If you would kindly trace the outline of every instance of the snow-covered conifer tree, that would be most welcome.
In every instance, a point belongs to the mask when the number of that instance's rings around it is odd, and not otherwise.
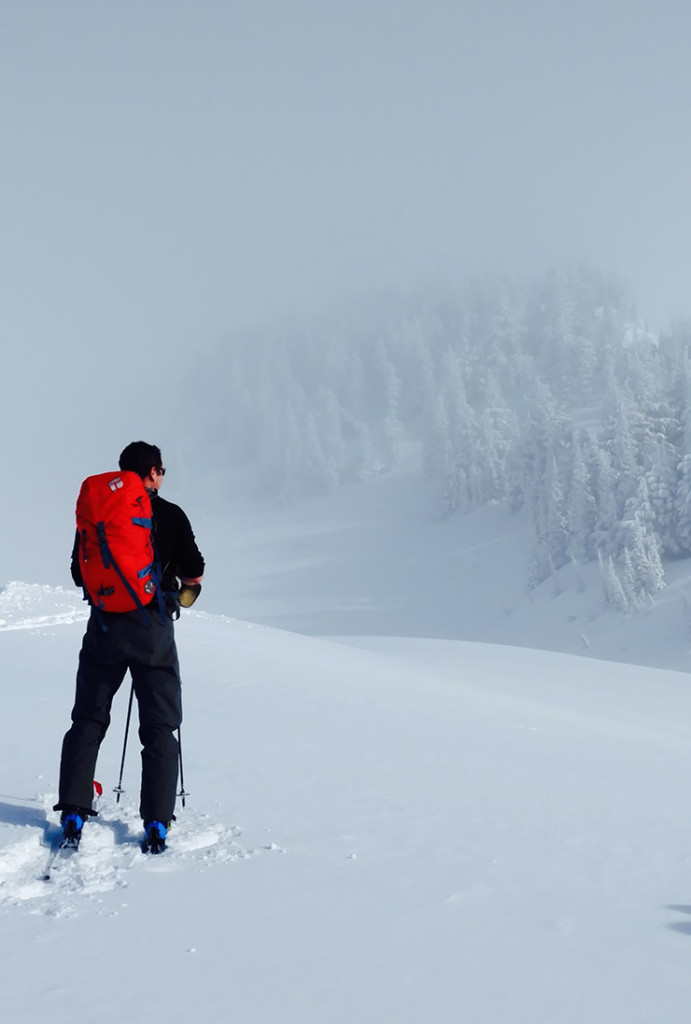
[[[611,554],[604,561],[600,552],[598,552],[598,556],[606,604],[615,611],[626,612],[630,609],[620,580],[617,574]]]
[[[677,454],[676,492],[674,498],[674,519],[676,523],[676,537],[680,551],[691,553],[691,361],[687,352],[683,350],[679,355],[681,365],[678,383],[678,396],[680,431]],[[675,337],[672,342],[676,353],[681,343],[679,338]]]
[[[443,481],[441,513],[444,517],[451,515],[457,511],[462,513],[468,511],[471,506],[471,500],[469,484],[466,472],[462,464],[449,463]]]
[[[386,370],[387,374],[386,385],[386,411],[384,423],[384,435],[386,443],[386,459],[390,466],[394,466],[400,462],[402,457],[402,442],[404,434],[404,428],[399,416],[399,407],[401,392],[401,384],[395,366],[387,360]]]
[[[663,551],[675,554],[679,552],[677,511],[676,507],[677,485],[677,455],[675,450],[665,439],[659,439],[655,449],[654,461],[644,478],[650,513],[649,520],[659,538]]]
[[[444,475],[449,461],[451,449],[450,422],[446,407],[444,394],[438,394],[435,401],[433,410],[427,418],[422,451],[423,468],[428,476],[439,479]]]
[[[612,465],[612,461],[608,453],[600,447],[594,446],[591,457],[591,476],[594,486],[594,494],[597,505],[597,513],[593,533],[593,543],[596,550],[610,553],[614,548],[619,532],[619,515],[616,496],[616,475]]]
[[[547,476],[545,484],[546,498],[545,523],[546,541],[551,563],[557,569],[562,567],[568,560],[569,539],[567,515],[565,505],[565,495],[556,458],[553,454],[547,466]]]
[[[638,598],[651,597],[665,586],[663,568],[657,539],[649,524],[642,522],[637,516],[626,523],[628,537],[626,547],[629,549],[634,576],[636,593]]]
[[[597,515],[596,502],[590,486],[590,479],[585,452],[588,441],[585,437],[574,442],[574,448],[566,507],[567,525],[570,552],[578,563],[585,563],[595,557],[594,532]]]
[[[357,479],[366,480],[377,476],[384,472],[384,467],[376,454],[370,430],[365,423],[360,423],[357,444]]]
[[[674,513],[676,521],[676,534],[679,550],[691,555],[691,452],[682,456],[678,465],[678,477],[674,503]]]
[[[301,461],[300,479],[306,492],[329,490],[335,490],[339,484],[339,475],[335,454],[327,454],[321,440],[314,415],[310,413],[305,419],[304,440]]]

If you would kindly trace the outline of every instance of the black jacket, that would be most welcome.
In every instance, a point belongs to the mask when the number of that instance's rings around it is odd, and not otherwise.
[[[153,494],[151,499],[154,549],[162,572],[162,590],[176,593],[179,589],[179,577],[194,578],[203,576],[205,564],[204,560],[197,546],[190,522],[184,511],[177,505],[161,497],[157,494]],[[79,536],[77,532],[72,553],[71,566],[72,579],[77,586],[83,586],[79,564]]]

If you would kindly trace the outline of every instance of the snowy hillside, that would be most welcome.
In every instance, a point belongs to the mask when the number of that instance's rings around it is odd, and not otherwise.
[[[273,329],[229,339],[189,369],[180,396],[195,378],[207,397],[191,433],[176,441],[183,463],[208,466],[227,480],[228,492],[218,509],[228,510],[228,494],[247,494],[291,502],[385,474],[404,465],[411,445],[419,447],[420,489],[435,496],[439,512],[447,516],[484,508],[493,501],[523,512],[529,525],[523,580],[534,590],[569,566],[601,566],[608,606],[623,612],[643,609],[666,586],[664,560],[691,555],[691,332],[688,324],[676,323],[669,332],[653,336],[636,316],[633,301],[621,286],[583,268],[555,271],[529,285],[495,278],[437,293],[366,302],[311,323],[275,325]]]
[[[681,1021],[691,992],[688,965],[691,936],[691,834],[686,795],[691,769],[691,692],[686,675],[514,648],[436,640],[366,638],[337,641],[300,636],[201,612],[187,614],[179,627],[186,713],[183,731],[188,807],[181,811],[165,858],[148,859],[138,852],[135,807],[138,770],[135,742],[126,767],[124,804],[113,803],[127,696],[122,692],[98,768],[106,793],[100,820],[88,826],[81,853],[48,883],[38,880],[46,855],[43,838],[53,828],[58,752],[69,709],[84,608],[70,592],[16,585],[3,591],[0,640],[5,706],[1,730],[0,901],[3,1005],[12,1020],[72,1022],[76,1003],[80,1019],[104,1023],[155,1018],[174,1022],[239,1020],[253,1024],[372,1024],[376,1022],[506,1024]]]
[[[204,608],[290,630],[320,636],[368,634],[444,638],[510,644],[680,670],[691,670],[691,558],[666,561],[666,587],[643,609],[630,615],[607,608],[598,563],[577,567],[568,564],[533,591],[526,584],[531,542],[527,512],[512,513],[498,502],[462,515],[441,518],[435,494],[424,487],[414,459],[385,476],[286,506],[235,503],[222,518],[194,516],[209,565],[204,594]],[[203,485],[197,492],[206,501],[209,495]]]

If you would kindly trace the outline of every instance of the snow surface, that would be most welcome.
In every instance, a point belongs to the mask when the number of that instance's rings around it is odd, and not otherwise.
[[[166,855],[149,859],[139,852],[137,743],[131,740],[120,806],[114,799],[127,703],[125,682],[97,769],[105,790],[99,820],[86,826],[82,851],[45,882],[40,879],[58,817],[53,812],[60,744],[67,724],[86,608],[73,590],[11,582],[0,592],[0,653],[4,685],[0,798],[0,974],[7,1019],[105,1022],[144,1019],[238,1021],[248,1024],[370,1024],[377,1022],[507,1024],[682,1021],[691,995],[691,827],[685,798],[691,772],[691,690],[686,673],[600,660],[616,656],[615,645],[663,661],[670,641],[681,660],[689,643],[681,618],[674,634],[664,608],[635,619],[602,614],[595,587],[519,600],[518,561],[501,564],[521,526],[496,507],[478,519],[437,524],[411,501],[409,518],[385,531],[391,497],[404,508],[405,480],[341,494],[340,518],[328,500],[273,518],[259,516],[244,537],[195,525],[211,566],[224,563],[219,537],[228,540],[225,596],[211,570],[200,611],[187,612],[177,626],[186,700],[183,734],[187,807],[179,810]],[[512,646],[502,628],[522,617],[523,643],[543,629],[552,645],[577,643],[577,602],[591,609],[589,657]],[[278,618],[303,634],[220,614],[223,598],[231,615],[253,603],[263,622]],[[455,621],[477,637],[448,639]],[[436,545],[439,586],[426,559]]]
[[[533,535],[525,514],[513,514],[502,504],[489,504],[464,516],[440,517],[438,497],[415,465],[416,452],[398,472],[279,510],[272,506],[237,505],[219,521],[193,516],[211,565],[205,581],[204,608],[310,635],[388,635],[484,641],[580,654],[596,658],[691,671],[691,559],[666,562],[666,588],[656,596],[654,605],[631,617],[606,609],[599,567],[595,562],[579,569],[567,566],[533,592],[526,588]]]

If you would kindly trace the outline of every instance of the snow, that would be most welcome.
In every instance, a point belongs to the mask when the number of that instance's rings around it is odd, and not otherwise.
[[[504,643],[686,671],[691,670],[691,559],[669,560],[665,566],[667,585],[651,605],[636,615],[622,615],[606,609],[598,562],[579,567],[567,565],[533,592],[526,588],[532,536],[527,513],[512,514],[503,503],[491,503],[462,516],[440,517],[438,497],[417,468],[415,451],[403,467],[387,476],[283,508],[235,505],[221,522],[194,515],[196,530],[213,544],[213,571],[205,582],[204,608],[290,630],[315,635],[387,635],[432,637]]]
[[[49,883],[40,880],[53,830],[59,748],[67,724],[85,609],[78,593],[41,584],[8,583],[0,594],[0,647],[5,708],[0,720],[0,976],[7,1019],[110,1022],[142,1019],[243,1021],[252,1024],[426,1023],[521,1024],[682,1020],[691,991],[691,830],[685,793],[691,773],[691,690],[682,664],[690,646],[680,610],[686,579],[683,564],[651,613],[630,617],[605,612],[595,586],[527,597],[520,587],[520,523],[495,506],[478,515],[436,523],[410,478],[403,474],[281,512],[237,510],[223,525],[194,522],[211,569],[199,607],[184,614],[177,628],[184,684],[185,809],[179,808],[166,855],[154,859],[139,852],[137,745],[131,736],[121,804],[114,801],[126,709],[125,682],[97,769],[105,791],[98,822],[88,823],[80,854],[59,867]],[[643,650],[648,664],[622,664],[621,649],[631,662]],[[590,634],[586,658],[578,634]]]

